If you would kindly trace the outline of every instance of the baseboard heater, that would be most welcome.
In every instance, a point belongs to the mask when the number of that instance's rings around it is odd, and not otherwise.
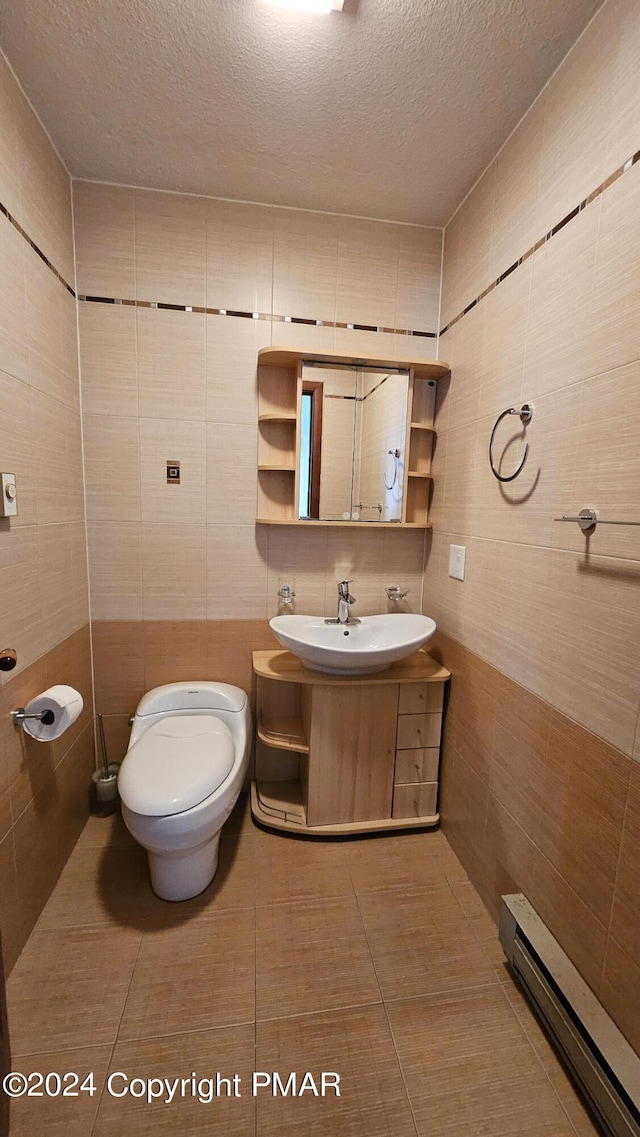
[[[640,1060],[523,894],[503,895],[500,922],[500,941],[515,977],[572,1072],[606,1137],[640,1137]]]

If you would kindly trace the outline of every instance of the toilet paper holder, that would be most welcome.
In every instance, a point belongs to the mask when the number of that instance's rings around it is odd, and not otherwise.
[[[37,712],[28,712],[22,707],[10,712],[15,726],[22,726],[25,721],[31,719],[40,721],[45,725],[49,725],[53,724],[55,717],[52,710],[48,710]]]

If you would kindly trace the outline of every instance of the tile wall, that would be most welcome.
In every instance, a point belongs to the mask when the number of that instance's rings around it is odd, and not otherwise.
[[[5,969],[10,970],[49,894],[87,817],[87,792],[93,763],[92,701],[76,313],[70,179],[3,58],[0,56],[0,415],[0,468],[17,475],[18,517],[0,520],[0,645],[17,649],[17,670],[0,676],[0,917]],[[9,712],[55,682],[72,684],[83,693],[86,708],[77,723],[55,744],[43,745],[14,730]]]
[[[106,713],[114,747],[124,745],[126,720],[142,691],[158,682],[158,657],[175,658],[176,638],[187,653],[184,676],[160,663],[165,678],[203,676],[228,680],[231,669],[243,686],[251,684],[250,649],[272,645],[266,619],[277,612],[279,580],[294,577],[298,611],[334,614],[339,579],[352,576],[360,614],[384,610],[384,584],[397,583],[409,588],[411,607],[420,608],[425,535],[419,532],[351,531],[256,526],[256,359],[258,349],[271,343],[371,354],[435,356],[442,234],[437,230],[78,182],[74,194],[79,294],[95,298],[80,301],[80,332],[92,612],[95,632],[98,709]],[[241,630],[241,664],[229,663],[229,648],[235,627]],[[166,461],[181,461],[181,485],[166,484]],[[150,304],[177,305],[199,310],[182,311]]]
[[[432,540],[427,553],[424,607],[447,636],[443,658],[454,674],[444,770],[443,825],[485,898],[493,904],[506,886],[529,894],[586,977],[636,1044],[640,1038],[630,1016],[640,977],[640,912],[630,897],[640,878],[635,832],[640,744],[640,528],[602,525],[588,541],[575,525],[553,520],[590,505],[605,519],[640,521],[640,454],[636,439],[640,410],[640,84],[640,12],[632,0],[608,0],[528,114],[450,222],[445,231],[441,356],[452,363],[451,381],[439,387]],[[486,449],[497,413],[526,401],[536,408],[526,435],[530,448],[525,470],[514,482],[499,484],[490,473]],[[515,468],[524,446],[517,419],[508,419],[496,438],[496,454],[504,474]],[[467,571],[464,583],[448,577],[449,543],[467,546]]]

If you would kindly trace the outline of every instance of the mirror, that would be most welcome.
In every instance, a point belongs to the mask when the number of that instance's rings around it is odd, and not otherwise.
[[[407,438],[407,419],[410,372],[369,367],[336,367],[330,364],[304,363],[298,410],[300,429],[298,464],[298,518],[331,521],[356,521],[367,523],[401,522]]]

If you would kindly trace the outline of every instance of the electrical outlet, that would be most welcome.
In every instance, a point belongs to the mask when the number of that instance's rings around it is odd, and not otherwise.
[[[466,546],[450,545],[449,566],[449,576],[462,581],[464,580],[465,576]]]

